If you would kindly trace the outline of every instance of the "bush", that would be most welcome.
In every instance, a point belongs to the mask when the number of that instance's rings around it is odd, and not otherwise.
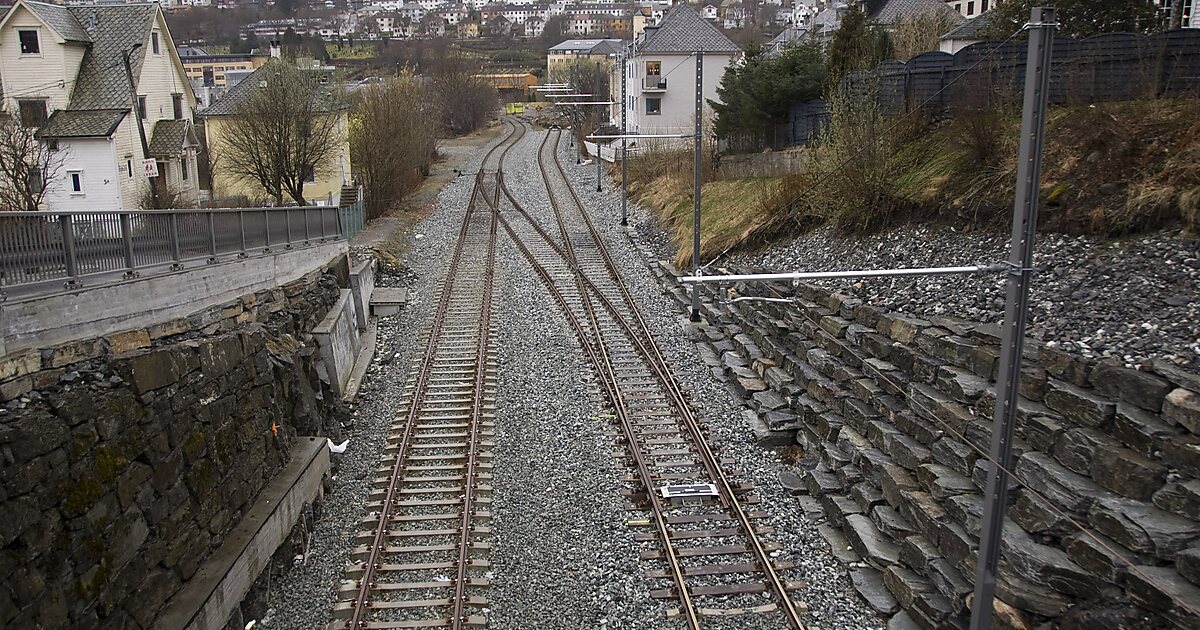
[[[405,195],[418,186],[436,157],[439,123],[439,113],[431,109],[435,94],[409,71],[366,87],[359,92],[359,103],[350,125],[351,160],[366,189],[367,217],[373,218],[384,214]]]

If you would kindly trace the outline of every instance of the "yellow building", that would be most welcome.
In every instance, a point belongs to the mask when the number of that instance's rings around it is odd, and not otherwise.
[[[259,74],[269,71],[276,64],[286,62],[276,60],[264,66],[233,87],[221,98],[205,109],[197,112],[203,123],[208,146],[214,155],[212,170],[212,194],[214,199],[232,199],[243,197],[253,201],[271,201],[263,190],[231,170],[228,164],[222,161],[220,155],[223,139],[231,126],[237,124],[235,114],[238,104],[253,94],[260,84]],[[329,158],[320,165],[304,186],[304,197],[310,204],[325,205],[340,205],[340,197],[343,187],[350,185],[352,181],[348,127],[349,112],[344,108],[331,111],[328,115],[337,117],[334,147]]]
[[[574,39],[567,40],[548,49],[547,53],[547,81],[552,83],[566,80],[570,68],[578,62],[588,62],[606,67],[607,61],[619,54],[627,41],[619,39]]]
[[[187,76],[189,80],[203,80],[202,86],[228,87],[226,72],[233,71],[253,71],[264,65],[270,55],[242,54],[210,55],[206,54],[186,54],[181,57]],[[191,49],[186,52],[200,51],[202,49]]]

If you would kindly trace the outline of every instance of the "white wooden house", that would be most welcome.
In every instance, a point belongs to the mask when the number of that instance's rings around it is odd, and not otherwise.
[[[191,122],[197,103],[159,4],[66,6],[19,0],[0,19],[0,77],[3,81],[3,108],[37,131],[35,136],[61,155],[63,166],[47,187],[44,210],[122,210],[142,207],[152,181],[184,205],[196,204],[199,188],[196,160],[199,147]],[[144,154],[138,132],[138,116],[143,121],[150,154]],[[146,178],[142,165],[149,158],[157,167],[159,178]],[[123,63],[128,53],[133,79],[132,90]]]

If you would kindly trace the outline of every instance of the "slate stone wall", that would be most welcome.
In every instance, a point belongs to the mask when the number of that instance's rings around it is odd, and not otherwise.
[[[820,527],[836,552],[850,548],[847,561],[862,560],[868,567],[851,569],[854,582],[880,612],[908,617],[924,628],[965,626],[973,583],[986,473],[980,453],[990,452],[999,327],[951,320],[924,321],[876,309],[856,299],[802,284],[796,304],[757,302],[719,303],[715,289],[707,293],[701,350],[716,375],[747,402],[746,420],[764,446],[797,445],[803,452],[793,484],[807,513],[828,520]],[[1013,487],[1005,530],[998,612],[1003,626],[1033,628],[1049,619],[1068,627],[1196,627],[1200,622],[1181,602],[1200,603],[1200,376],[1163,363],[1146,372],[1089,360],[1028,341],[1012,468],[1027,487]],[[1082,534],[1074,521],[1098,537]]]
[[[237,523],[267,482],[286,463],[296,435],[337,435],[342,406],[317,377],[315,349],[307,343],[310,331],[339,297],[338,279],[330,273],[316,272],[278,289],[256,293],[177,321],[0,359],[0,515],[0,628],[149,628],[163,606]]]

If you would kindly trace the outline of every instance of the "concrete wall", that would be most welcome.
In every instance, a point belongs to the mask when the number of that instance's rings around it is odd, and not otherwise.
[[[170,598],[190,583],[214,549],[229,539],[270,481],[291,461],[298,435],[339,435],[344,406],[318,380],[315,355],[302,341],[341,296],[335,276],[317,271],[286,285],[242,296],[227,304],[153,326],[0,358],[0,481],[0,628],[152,628]]]
[[[804,167],[804,154],[802,150],[788,150],[783,151],[721,156],[717,171],[719,178],[740,178],[781,176],[799,173]]]
[[[345,390],[356,360],[362,348],[355,302],[352,290],[342,289],[338,300],[329,311],[325,318],[312,332],[320,351],[323,373],[335,394],[341,395]]]
[[[375,278],[376,262],[373,257],[360,262],[351,269],[350,276],[350,287],[355,308],[357,325],[360,331],[366,331],[368,322],[370,302],[375,286]]]
[[[333,259],[346,253],[348,246],[344,240],[301,249],[280,251],[266,256],[234,260],[174,273],[150,276],[132,282],[82,289],[62,294],[5,303],[0,313],[0,347],[6,357],[29,349],[46,348],[77,340],[92,339],[135,328],[144,328],[162,322],[184,317],[212,306],[227,303],[242,296],[284,285],[324,267]]]
[[[946,319],[927,321],[873,308],[856,299],[802,284],[796,305],[743,302],[722,305],[708,292],[703,309],[712,326],[703,353],[747,404],[746,425],[764,445],[797,445],[804,455],[795,478],[802,508],[828,517],[821,529],[837,554],[867,563],[851,570],[855,583],[879,611],[889,614],[902,610],[923,628],[960,627],[967,613],[966,597],[972,591],[987,468],[980,454],[989,452],[999,352],[996,326]],[[1195,627],[1195,619],[1182,603],[1200,600],[1200,375],[1160,362],[1151,370],[1136,370],[1071,355],[1029,339],[1022,380],[1012,469],[1024,485],[1013,492],[1005,528],[997,608],[1004,627],[1035,628],[1048,621],[1058,627]],[[1078,530],[1063,514],[1082,524],[1104,544]],[[688,297],[675,285],[681,304]]]

